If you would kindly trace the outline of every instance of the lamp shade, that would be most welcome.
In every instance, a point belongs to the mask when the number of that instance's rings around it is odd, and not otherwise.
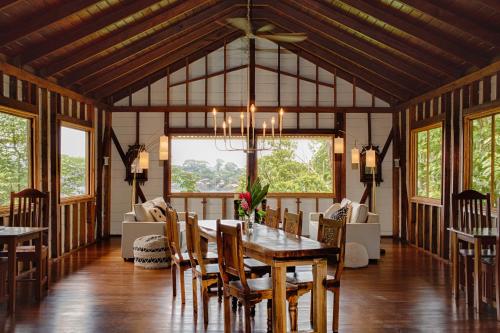
[[[371,149],[369,149],[366,153],[366,167],[373,168],[377,167],[376,166],[376,154],[375,150]]]
[[[144,169],[149,169],[149,153],[146,151],[141,151],[139,155],[139,168]]]
[[[341,137],[338,137],[334,138],[334,153],[337,154],[342,154],[344,151],[344,139]]]
[[[163,160],[168,160],[169,151],[168,136],[162,135],[159,140],[159,159],[165,161]]]
[[[354,164],[359,164],[360,157],[360,153],[358,148],[357,147],[353,147],[351,151],[351,163]]]

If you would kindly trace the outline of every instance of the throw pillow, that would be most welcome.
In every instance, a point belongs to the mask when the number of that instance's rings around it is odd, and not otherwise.
[[[163,209],[164,210],[166,210],[168,206],[168,205],[165,201],[163,197],[158,197],[151,200],[150,201],[153,205]]]
[[[152,216],[150,212],[151,206],[146,204],[135,204],[134,206],[134,210],[136,218],[137,221],[142,222],[155,222],[155,220],[153,216]]]
[[[346,206],[339,209],[333,213],[332,214],[330,218],[331,219],[338,221],[341,221],[346,218],[349,207],[350,206]]]
[[[360,204],[358,211],[358,215],[356,220],[356,223],[366,223],[368,216],[368,206],[365,204]]]
[[[341,207],[344,207],[352,203],[351,200],[350,200],[346,198],[342,199],[342,200],[340,204]]]
[[[166,222],[166,218],[165,211],[161,208],[157,206],[151,209],[150,208],[150,212],[156,222]]]

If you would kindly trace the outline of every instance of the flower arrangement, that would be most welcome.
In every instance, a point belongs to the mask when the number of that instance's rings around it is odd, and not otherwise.
[[[250,218],[253,212],[257,209],[257,214],[256,218],[259,222],[265,216],[265,212],[257,208],[261,203],[268,193],[269,185],[262,186],[259,178],[258,177],[252,185],[250,182],[250,178],[248,178],[246,192],[240,193],[239,198],[240,200],[238,210],[239,216],[243,218]]]

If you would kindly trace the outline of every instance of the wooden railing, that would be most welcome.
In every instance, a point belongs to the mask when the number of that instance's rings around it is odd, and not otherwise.
[[[59,205],[60,223],[60,229],[58,245],[59,243],[60,245],[59,253],[66,254],[92,243],[95,241],[95,198],[91,197],[84,197],[66,200],[62,200]]]
[[[176,209],[186,211],[191,211],[189,203],[190,199],[199,199],[202,206],[202,212],[197,212],[202,218],[207,219],[207,210],[208,206],[211,201],[220,201],[221,205],[220,217],[224,219],[233,218],[233,215],[228,214],[228,207],[234,207],[233,206],[235,197],[235,193],[173,193],[169,195],[170,199],[183,199],[183,207],[176,207]],[[272,204],[273,208],[282,209],[282,199],[295,199],[296,211],[301,210],[302,199],[315,199],[315,211],[320,211],[320,199],[326,199],[331,200],[332,203],[335,202],[335,198],[332,194],[324,193],[271,193],[267,195],[268,203],[273,200],[276,200]]]
[[[442,249],[441,243],[443,240],[443,236],[441,235],[442,213],[443,206],[430,200],[428,201],[414,198],[410,200],[410,227],[408,231],[410,242],[418,247],[423,249],[429,252],[443,257],[445,249]],[[445,233],[444,237],[449,237],[447,229]]]

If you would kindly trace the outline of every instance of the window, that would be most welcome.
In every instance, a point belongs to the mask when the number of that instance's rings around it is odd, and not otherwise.
[[[496,205],[496,199],[500,192],[500,112],[496,111],[496,113],[491,114],[478,118],[472,119],[468,122],[470,139],[469,144],[469,151],[467,151],[470,163],[469,168],[469,177],[468,186],[482,193],[490,193],[492,202]]]
[[[10,202],[10,191],[18,192],[23,189],[31,186],[33,182],[31,178],[31,152],[32,146],[31,119],[1,112],[0,113],[0,206],[7,206]]]
[[[333,193],[333,180],[332,137],[290,137],[282,139],[281,149],[270,151],[263,151],[258,153],[258,174],[263,183],[270,184],[269,192],[282,193]]]
[[[415,188],[414,193],[417,197],[421,197],[441,200],[442,166],[442,128],[440,123],[438,128],[435,126],[414,132],[415,180]]]
[[[60,194],[61,198],[85,195],[89,194],[89,155],[89,133],[88,131],[65,126],[61,126],[61,130],[60,179]]]
[[[246,153],[239,151],[221,151],[216,148],[213,138],[205,137],[174,137],[171,141],[171,192],[232,192],[241,191],[244,187],[246,183]],[[231,146],[241,148],[242,144],[241,139],[234,139],[230,141]],[[222,139],[217,139],[217,146],[222,148],[223,144]]]

